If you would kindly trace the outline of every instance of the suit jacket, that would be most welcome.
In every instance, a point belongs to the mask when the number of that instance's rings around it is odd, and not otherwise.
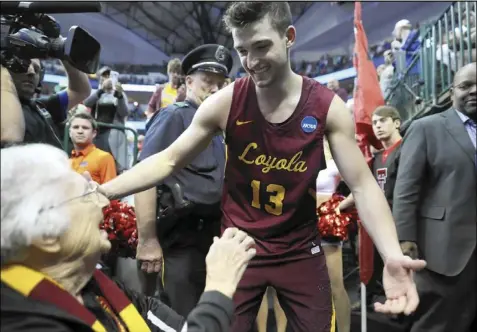
[[[437,273],[448,276],[455,276],[463,270],[471,257],[476,245],[477,205],[476,169],[475,158],[476,151],[462,121],[453,108],[442,113],[420,119],[411,124],[403,140],[400,162],[394,194],[393,212],[400,241],[416,241],[421,256],[428,262],[427,268]]]

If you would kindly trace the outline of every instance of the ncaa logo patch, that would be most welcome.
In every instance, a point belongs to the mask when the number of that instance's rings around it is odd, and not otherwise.
[[[308,116],[304,117],[301,123],[301,127],[304,132],[307,133],[311,133],[317,129],[318,125],[318,121],[315,117],[311,116]]]

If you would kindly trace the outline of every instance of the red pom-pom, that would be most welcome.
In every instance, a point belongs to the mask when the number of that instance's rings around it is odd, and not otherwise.
[[[318,220],[317,225],[320,233],[322,237],[329,236],[337,237],[342,240],[346,240],[348,237],[349,227],[355,219],[355,213],[341,212],[337,215],[336,210],[339,206],[340,202],[344,200],[343,196],[336,194],[334,194],[331,199],[321,204],[317,209]]]
[[[103,209],[104,220],[100,227],[108,233],[108,238],[112,245],[111,253],[123,257],[129,257],[134,258],[138,240],[136,220],[136,215],[133,207],[123,202],[117,201],[112,201],[108,206]]]

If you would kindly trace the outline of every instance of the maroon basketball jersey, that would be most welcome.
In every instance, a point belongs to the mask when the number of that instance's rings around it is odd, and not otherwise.
[[[223,228],[236,227],[245,231],[253,237],[257,244],[257,260],[294,259],[310,256],[319,252],[316,222],[316,202],[309,189],[315,189],[316,178],[322,166],[323,150],[323,139],[327,112],[335,94],[314,80],[304,77],[301,97],[293,114],[286,122],[279,124],[270,124],[260,112],[254,82],[248,77],[235,81],[232,103],[226,129],[227,157],[222,205],[223,215]]]

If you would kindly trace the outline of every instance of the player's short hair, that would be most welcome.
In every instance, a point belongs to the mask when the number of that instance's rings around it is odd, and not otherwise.
[[[232,2],[227,9],[223,19],[226,27],[229,32],[235,28],[242,28],[259,21],[268,15],[272,24],[273,28],[281,34],[285,34],[286,30],[292,23],[292,16],[289,4],[286,2],[270,2],[251,1],[247,2]]]
[[[398,110],[395,107],[387,105],[383,105],[385,106],[381,106],[377,107],[373,114],[374,115],[386,118],[391,118],[394,122],[394,120],[398,120],[401,121],[401,117]]]
[[[73,120],[77,118],[82,119],[88,120],[91,123],[92,127],[93,130],[97,130],[98,126],[96,121],[95,120],[89,113],[83,112],[78,112],[71,116],[69,123],[70,126],[73,121]]]
[[[167,67],[167,72],[170,73],[181,73],[182,71],[181,63],[180,59],[176,58],[169,60]]]

